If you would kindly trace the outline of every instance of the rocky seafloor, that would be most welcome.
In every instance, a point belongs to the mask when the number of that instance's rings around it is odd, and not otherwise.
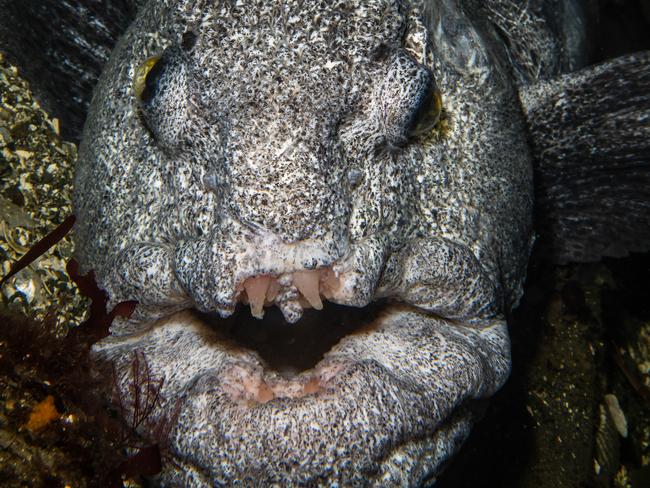
[[[538,254],[532,259],[524,299],[511,318],[513,375],[503,389],[487,404],[485,416],[475,429],[464,447],[439,480],[439,487],[619,487],[644,488],[650,484],[650,257],[646,254],[588,264],[551,267]],[[83,320],[87,304],[65,272],[65,264],[74,250],[69,237],[4,285],[0,293],[0,486],[14,487],[63,486],[103,486],[108,472],[124,459],[124,446],[99,417],[99,396],[77,395],[79,388],[106,388],[106,381],[69,372],[64,368],[87,363],[70,361],[59,349],[67,332]],[[58,123],[42,111],[16,69],[0,57],[0,275],[7,275],[11,265],[39,239],[69,215],[75,146],[60,139]],[[604,58],[626,48],[609,43]],[[16,334],[16,327],[30,329],[26,334]],[[33,329],[34,322],[49,330]]]
[[[650,255],[637,255],[624,259],[607,259],[600,263],[554,267],[543,266],[543,260],[532,263],[523,301],[515,311],[510,323],[513,357],[512,377],[490,402],[484,418],[475,428],[462,450],[439,480],[439,487],[618,487],[642,488],[650,486],[650,288],[647,283],[650,276]]]
[[[82,334],[89,303],[66,272],[66,265],[72,256],[73,246],[70,236],[65,236],[55,247],[4,283],[0,290],[0,487],[106,487],[123,485],[122,475],[132,470],[141,471],[143,463],[136,465],[128,456],[144,445],[106,400],[111,397],[112,372],[94,368],[88,355],[91,342]],[[0,53],[0,277],[7,275],[15,262],[70,215],[73,171],[76,154],[76,145],[60,140],[58,120],[49,118],[33,97],[26,83]],[[135,482],[123,480],[134,487]]]

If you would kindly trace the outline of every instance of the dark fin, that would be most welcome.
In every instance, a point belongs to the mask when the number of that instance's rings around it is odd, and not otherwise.
[[[525,85],[550,78],[582,68],[587,62],[591,50],[586,40],[592,38],[597,26],[598,8],[598,0],[529,0],[525,2],[518,2],[511,0],[485,0],[482,4],[487,19],[492,23],[505,45],[514,75],[520,85]]]
[[[60,119],[63,138],[78,141],[91,97],[93,88],[113,46],[135,16],[137,0],[0,0],[0,48],[10,62],[18,67],[22,76],[30,82],[30,86],[36,97],[49,114]]]
[[[536,161],[535,176],[537,230],[546,252],[558,263],[595,261],[604,256],[621,257],[633,252],[650,251],[650,50],[616,59],[549,82],[544,82],[522,89],[520,96],[530,131],[531,144]]]

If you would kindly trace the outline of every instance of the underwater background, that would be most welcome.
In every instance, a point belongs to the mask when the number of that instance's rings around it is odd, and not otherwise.
[[[485,416],[436,484],[440,487],[650,487],[650,254],[641,254],[589,264],[549,267],[537,252],[531,260],[524,298],[510,320],[514,372],[503,389],[485,405]],[[74,251],[70,237],[65,237],[58,245],[3,285],[0,295],[0,487],[65,486],[121,486],[123,476],[132,479],[125,484],[139,487],[138,476],[156,471],[149,457],[131,458],[125,449],[144,447],[101,401],[102,393],[111,387],[111,372],[88,374],[87,341],[71,341],[67,332],[87,319],[88,300],[82,297],[64,269]],[[72,176],[76,154],[76,145],[62,140],[60,122],[42,111],[19,72],[2,57],[0,45],[0,276],[8,275],[12,264],[71,213]],[[650,0],[601,0],[600,20],[592,63],[650,47]]]

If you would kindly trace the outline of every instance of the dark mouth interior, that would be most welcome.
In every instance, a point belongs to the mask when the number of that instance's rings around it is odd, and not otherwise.
[[[354,333],[371,324],[387,306],[386,301],[379,301],[362,308],[351,307],[325,302],[323,310],[306,309],[300,320],[294,324],[287,323],[278,307],[270,307],[265,310],[264,318],[260,320],[253,317],[248,307],[240,304],[233,315],[224,319],[216,315],[197,312],[203,321],[218,330],[238,345],[256,351],[271,368],[284,375],[291,376],[314,367],[332,347],[344,337]]]

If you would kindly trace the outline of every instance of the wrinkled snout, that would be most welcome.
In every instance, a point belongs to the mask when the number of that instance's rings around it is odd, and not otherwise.
[[[346,235],[334,236],[331,231],[317,238],[288,241],[259,223],[249,220],[245,223],[235,218],[223,219],[214,235],[190,239],[177,243],[175,255],[175,274],[198,309],[207,312],[217,312],[222,315],[230,315],[238,303],[250,304],[253,315],[262,318],[264,306],[276,305],[280,308],[288,321],[293,322],[299,319],[304,308],[320,308],[321,296],[326,298],[339,288],[339,281],[332,267],[349,253],[349,242]]]
[[[279,306],[288,322],[296,322],[305,308],[321,308],[323,300],[332,298],[341,286],[339,273],[333,269],[351,254],[349,233],[350,203],[349,190],[344,183],[344,170],[341,156],[323,143],[283,131],[282,136],[252,139],[252,133],[233,141],[221,171],[219,187],[215,186],[223,210],[221,219],[213,228],[211,235],[186,240],[177,245],[175,270],[183,286],[200,310],[229,315],[239,302],[249,304],[254,317],[262,318],[265,306]]]
[[[227,185],[224,196],[227,209],[239,222],[259,233],[270,232],[286,243],[291,244],[306,240],[346,239],[350,210],[350,198],[343,178],[344,170],[341,156],[325,141],[314,138],[310,140],[290,132],[283,131],[280,137],[264,138],[256,140],[245,139],[238,147],[234,147],[225,165],[225,174]],[[268,131],[273,133],[272,126]]]

